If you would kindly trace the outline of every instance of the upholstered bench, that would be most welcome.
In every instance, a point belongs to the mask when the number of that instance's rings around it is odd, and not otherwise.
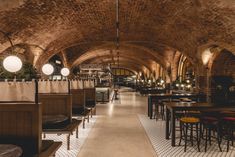
[[[69,122],[69,118],[67,116],[61,115],[47,115],[49,116],[45,115],[47,116],[43,116],[42,122],[43,126],[43,129],[55,129],[64,128]]]
[[[59,128],[47,129],[43,129],[44,139],[46,136],[46,134],[58,134],[56,135],[66,134],[67,136],[67,149],[70,150],[70,135],[71,135],[74,133],[72,132],[76,130],[76,138],[78,138],[79,125],[82,123],[82,120],[72,119],[72,122],[65,124],[67,125],[62,128],[61,129],[61,125]]]

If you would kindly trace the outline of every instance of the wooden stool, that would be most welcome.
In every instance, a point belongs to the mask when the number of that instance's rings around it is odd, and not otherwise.
[[[209,143],[211,146],[211,140],[212,134],[211,136],[211,131],[215,131],[217,132],[217,136],[215,137],[217,140],[218,146],[220,151],[222,152],[221,145],[220,147],[221,142],[220,138],[221,132],[220,134],[219,120],[218,118],[210,116],[202,116],[201,119],[201,124],[203,128],[203,131],[200,132],[202,132],[202,136],[203,138],[203,134],[204,130],[206,130],[205,141],[205,153],[207,150],[207,144],[209,139]]]
[[[182,117],[180,120],[180,137],[179,146],[181,143],[182,138],[185,142],[184,148],[184,152],[186,152],[188,136],[188,129],[190,129],[190,136],[189,136],[191,141],[192,147],[193,145],[193,137],[194,139],[193,135],[194,127],[196,128],[196,137],[198,150],[200,153],[200,148],[199,143],[200,145],[199,131],[199,127],[198,127],[200,123],[200,122],[199,118],[191,117]]]
[[[227,153],[229,150],[230,143],[231,141],[233,146],[235,127],[235,117],[223,117],[223,121],[225,133],[225,135],[227,138]]]

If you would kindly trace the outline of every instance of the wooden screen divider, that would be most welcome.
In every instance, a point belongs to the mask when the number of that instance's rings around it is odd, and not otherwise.
[[[3,144],[14,144],[20,146],[23,150],[24,156],[27,156],[24,154],[38,154],[41,152],[42,146],[41,134],[42,132],[42,121],[41,114],[42,116],[41,104],[32,103],[28,102],[7,102],[3,103],[0,103],[0,143]]]
[[[71,92],[72,98],[72,107],[76,107],[74,108],[79,107],[84,107],[85,103],[85,94],[83,89],[71,89],[70,94]]]
[[[71,123],[72,121],[72,95],[70,94],[65,93],[65,94],[50,93],[46,94],[39,93],[38,97],[39,99],[38,101],[42,103],[42,113],[43,117],[45,115],[64,115],[68,117]]]
[[[84,88],[85,100],[92,100],[96,101],[96,89],[94,88]]]

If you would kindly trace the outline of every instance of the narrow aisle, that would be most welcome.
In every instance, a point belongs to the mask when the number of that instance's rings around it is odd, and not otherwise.
[[[78,156],[79,157],[152,157],[156,156],[153,148],[138,118],[138,114],[146,114],[147,98],[139,96],[133,92],[123,91],[120,96],[122,98],[113,103],[105,104],[97,104],[97,119],[96,123],[90,133]]]

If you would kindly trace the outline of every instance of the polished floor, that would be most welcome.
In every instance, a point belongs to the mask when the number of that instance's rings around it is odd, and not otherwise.
[[[113,102],[108,104],[97,104],[97,111],[96,122],[89,134],[77,157],[156,157],[156,154],[145,131],[140,122],[138,116],[140,114],[146,114],[147,110],[147,98],[139,96],[136,93],[128,91],[127,89],[122,89],[119,96],[120,96],[119,100]]]

